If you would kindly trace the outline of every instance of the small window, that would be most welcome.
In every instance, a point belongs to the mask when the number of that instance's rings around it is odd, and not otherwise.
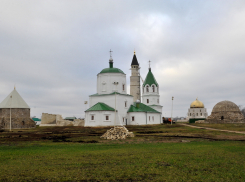
[[[22,121],[22,125],[25,125],[25,123],[26,122]]]
[[[106,116],[106,120],[109,120],[109,116]]]
[[[149,99],[147,99],[147,103],[149,103]]]
[[[190,115],[191,117],[191,112]]]
[[[127,107],[127,101],[125,101],[125,107]]]
[[[149,92],[149,86],[146,87],[146,92]]]
[[[91,118],[91,120],[94,120],[94,115],[92,115]]]
[[[201,113],[201,110],[200,111]]]
[[[132,116],[132,120],[133,122],[135,118],[133,117],[135,116]]]
[[[149,117],[149,122],[150,120],[150,115]]]
[[[155,92],[155,86],[153,84],[152,89],[152,91]]]
[[[125,89],[125,85],[123,83],[122,88],[123,92]]]
[[[157,99],[157,103],[159,104],[159,99]]]
[[[154,116],[152,116],[152,121],[154,121]]]
[[[202,116],[202,113],[199,114]]]
[[[198,116],[198,113],[195,115]]]

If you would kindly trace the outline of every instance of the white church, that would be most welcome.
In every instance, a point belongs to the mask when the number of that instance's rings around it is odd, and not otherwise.
[[[150,68],[143,84],[142,85],[142,100],[141,97],[140,75],[139,71],[140,67],[134,51],[134,54],[131,65],[130,90],[130,96],[127,92],[126,74],[121,70],[117,68],[114,68],[112,56],[110,55],[109,63],[109,67],[104,69],[99,73],[97,75],[97,93],[89,96],[89,108],[85,112],[85,126],[90,127],[104,126],[127,125],[137,125],[158,124],[162,123],[162,107],[160,104],[159,85],[156,80]]]

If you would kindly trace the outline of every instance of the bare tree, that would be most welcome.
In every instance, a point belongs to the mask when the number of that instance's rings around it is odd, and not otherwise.
[[[241,105],[238,106],[244,117],[245,117],[245,107],[244,107]]]

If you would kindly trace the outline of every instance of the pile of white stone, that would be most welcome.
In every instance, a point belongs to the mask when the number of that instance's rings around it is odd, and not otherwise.
[[[107,132],[103,134],[100,138],[112,140],[125,139],[128,137],[134,137],[134,136],[133,132],[129,132],[126,127],[122,126],[115,126],[115,127],[108,130],[107,131]]]

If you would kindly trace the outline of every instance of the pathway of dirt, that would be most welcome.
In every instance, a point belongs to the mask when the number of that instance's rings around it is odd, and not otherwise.
[[[196,126],[185,124],[181,123],[183,124],[179,124],[182,125],[190,127],[203,129],[212,130],[221,131],[233,133],[244,134],[245,134],[245,132],[238,131],[224,130],[211,128],[203,127]]]

